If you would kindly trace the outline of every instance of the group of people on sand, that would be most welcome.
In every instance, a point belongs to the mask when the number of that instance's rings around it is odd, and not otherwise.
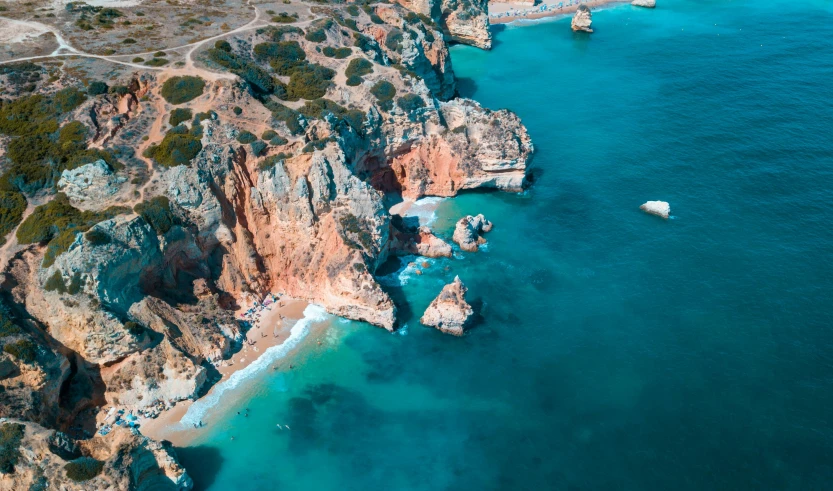
[[[588,0],[567,0],[566,2],[562,1],[551,5],[547,4],[543,4],[537,7],[531,9],[521,10],[514,9],[510,11],[490,14],[490,17],[497,19],[505,18],[526,17],[530,15],[548,12],[552,12],[562,10],[566,7],[568,8],[577,5],[588,2]]]

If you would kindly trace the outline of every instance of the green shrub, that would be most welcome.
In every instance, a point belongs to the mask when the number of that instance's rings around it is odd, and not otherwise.
[[[100,81],[92,81],[87,87],[87,93],[92,96],[95,96],[107,93],[108,89],[108,85],[104,82]]]
[[[166,65],[168,63],[168,59],[158,58],[153,58],[149,60],[147,60],[144,64],[147,66],[154,67],[158,67]]]
[[[170,202],[168,198],[164,196],[157,196],[147,201],[137,204],[134,208],[135,213],[144,219],[155,231],[158,235],[162,235],[168,232],[177,223],[170,206]]]
[[[354,17],[359,15],[360,14],[359,9],[357,6],[353,4],[354,5],[349,5],[346,10],[350,15]]]
[[[141,63],[145,61],[144,58],[140,57],[134,57],[132,60],[133,63]]]
[[[359,33],[355,33],[355,37],[354,46],[360,48],[364,53],[372,54],[374,58],[378,60],[382,58],[381,50],[376,42],[370,38]]]
[[[194,121],[194,125],[198,125],[204,120],[209,120],[216,119],[216,114],[212,111],[208,111],[206,112],[202,112],[195,115]]]
[[[363,83],[364,79],[363,78],[359,76],[354,75],[349,77],[348,77],[346,81],[346,85],[351,86],[357,86]]]
[[[370,14],[370,19],[373,23],[378,24],[384,24],[384,22],[377,14],[373,13],[374,14]]]
[[[326,33],[324,29],[318,28],[319,29],[310,30],[305,34],[305,39],[312,42],[319,43],[325,41],[327,38]]]
[[[300,113],[309,119],[325,119],[328,114],[335,116],[338,120],[343,121],[357,132],[361,130],[365,116],[365,114],[359,110],[347,109],[330,100],[324,98],[306,102],[299,110]]]
[[[242,130],[238,135],[236,139],[239,143],[244,144],[248,144],[253,142],[257,140],[257,136],[246,130]]]
[[[67,291],[66,286],[63,279],[62,273],[56,269],[54,273],[45,281],[43,286],[46,291],[56,291],[59,293],[66,293]]]
[[[136,42],[136,40],[132,38],[125,38],[122,42],[122,44],[135,44]]]
[[[235,115],[239,116],[242,114],[243,110],[239,106],[235,106],[232,110]]]
[[[270,169],[275,166],[279,162],[285,160],[291,157],[291,155],[282,152],[278,154],[270,156],[266,158],[259,164],[259,168],[262,172]]]
[[[274,146],[278,146],[287,144],[288,140],[280,136],[275,136],[269,140],[269,144]]]
[[[126,86],[122,85],[118,85],[110,88],[109,91],[110,93],[115,94],[121,96],[127,95],[129,92],[129,88]]]
[[[158,51],[152,56],[157,57],[163,57],[167,56],[167,53],[164,51]]]
[[[260,140],[258,140],[251,143],[250,146],[253,155],[258,156],[262,155],[267,148],[267,144]]]
[[[385,41],[385,45],[389,50],[394,51],[401,53],[402,49],[401,43],[403,42],[404,38],[403,32],[400,30],[395,28],[390,30],[386,37]]]
[[[127,208],[117,207],[111,207],[101,212],[81,211],[71,206],[66,195],[59,193],[49,202],[36,208],[30,216],[26,218],[17,230],[16,235],[19,243],[23,244],[40,243],[47,244],[47,250],[44,257],[43,266],[47,267],[52,264],[57,256],[66,251],[74,241],[77,234],[85,232],[97,223],[127,212]]]
[[[27,202],[23,194],[17,191],[0,191],[0,245],[5,242],[5,236],[9,234],[16,227],[20,224],[22,217],[27,205]]]
[[[281,41],[279,42],[266,42],[255,45],[253,51],[256,58],[261,60],[268,61],[273,70],[280,75],[289,75],[293,69],[304,64],[306,57],[305,53],[297,41]]]
[[[4,337],[22,332],[20,328],[16,323],[11,311],[4,300],[0,297],[0,337]]]
[[[322,53],[326,56],[338,59],[343,59],[349,57],[352,53],[352,49],[347,47],[337,48],[337,49],[330,46],[327,46],[322,49]]]
[[[125,328],[131,335],[139,337],[145,330],[143,326],[133,321],[128,321],[123,324]]]
[[[381,107],[384,109],[390,109],[392,106],[392,100],[396,93],[396,89],[393,84],[382,79],[374,84],[370,91],[376,98],[379,102]]]
[[[345,76],[349,78],[353,76],[362,76],[373,73],[373,64],[366,59],[362,58],[353,58],[349,63],[345,71]]]
[[[298,15],[293,13],[292,15],[287,14],[286,12],[282,12],[277,15],[272,17],[270,21],[277,23],[290,23],[294,22],[298,20]]]
[[[190,101],[202,95],[205,83],[200,77],[190,76],[175,76],[166,80],[161,89],[161,94],[167,102],[176,105]]]
[[[190,120],[192,117],[192,113],[191,109],[185,108],[176,108],[171,111],[169,118],[169,124],[172,126],[177,126],[182,122]]]
[[[287,87],[287,96],[288,100],[293,100],[304,99],[311,100],[320,98],[325,95],[330,83],[335,74],[334,70],[315,64],[309,64],[295,68],[290,75],[290,81]]]
[[[0,427],[0,473],[9,474],[14,473],[14,468],[21,456],[19,448],[25,434],[25,426],[18,423],[3,423]]]
[[[169,131],[158,145],[151,145],[145,152],[145,156],[153,159],[162,166],[169,167],[175,167],[179,165],[187,165],[194,158],[195,158],[202,148],[200,138],[187,131],[181,132],[184,127],[178,126]]]
[[[225,40],[217,40],[215,43],[215,48],[223,51],[230,52],[231,52],[232,48],[229,42]]]
[[[86,481],[95,477],[103,470],[104,463],[90,457],[82,457],[68,463],[64,467],[68,478],[76,482],[81,482]]]
[[[299,121],[300,113],[288,107],[273,101],[269,106],[270,109],[274,118],[284,122],[291,133],[291,134],[296,135],[301,133],[304,130]]]
[[[421,108],[425,107],[425,103],[422,98],[415,94],[406,94],[397,100],[397,104],[401,109],[407,113],[409,113]]]
[[[274,130],[268,129],[270,130],[266,130],[262,133],[261,137],[264,141],[268,141],[278,136],[276,132]]]
[[[22,339],[15,342],[7,344],[3,347],[4,352],[5,352],[24,363],[28,364],[32,364],[36,361],[37,355],[37,346],[31,341],[27,339]]]
[[[268,34],[272,41],[277,42],[282,40],[283,36],[287,34],[291,34],[304,35],[304,30],[296,26],[271,26],[263,30],[263,32]]]
[[[103,230],[99,228],[94,228],[85,233],[85,239],[91,244],[95,246],[104,245],[111,243],[111,237]]]

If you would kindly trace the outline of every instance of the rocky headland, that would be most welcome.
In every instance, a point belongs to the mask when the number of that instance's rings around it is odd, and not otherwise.
[[[325,6],[292,3],[295,11],[195,46],[180,62],[153,69],[103,56],[68,60],[94,73],[115,69],[106,81],[80,75],[87,70],[56,70],[33,61],[10,65],[0,76],[7,89],[0,105],[0,197],[4,205],[0,254],[0,417],[14,419],[0,424],[18,438],[12,470],[0,472],[0,489],[25,489],[42,481],[64,489],[151,489],[160,482],[187,490],[192,484],[170,448],[123,427],[101,432],[103,414],[116,410],[154,415],[180,401],[198,399],[216,380],[216,367],[239,350],[249,325],[238,315],[253,300],[276,294],[318,304],[333,314],[395,330],[397,307],[373,274],[392,255],[450,256],[452,247],[426,227],[407,226],[387,210],[384,197],[453,196],[468,189],[523,190],[533,145],[519,118],[508,110],[493,111],[458,96],[447,46],[452,41],[490,47],[486,1]],[[467,251],[491,225],[480,216],[455,238]],[[43,444],[57,431],[73,451],[63,453]],[[466,322],[458,315],[438,321],[452,331]],[[464,303],[465,287],[456,279],[449,294]],[[78,461],[91,475],[68,473],[67,464]]]
[[[571,27],[573,31],[579,31],[591,33],[593,32],[592,26],[592,14],[589,7],[585,5],[580,5],[573,17],[571,23]]]

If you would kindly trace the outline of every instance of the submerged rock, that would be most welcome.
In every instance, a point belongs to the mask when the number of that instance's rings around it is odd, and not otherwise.
[[[659,216],[665,219],[668,219],[670,215],[670,207],[669,203],[662,201],[649,201],[640,206],[640,209],[647,213]]]
[[[585,5],[580,5],[577,10],[572,20],[571,27],[573,31],[582,31],[592,33],[593,29],[591,28],[592,20],[592,15],[590,9]]]
[[[656,4],[656,0],[633,0],[631,4],[631,5],[636,6],[648,8],[655,8]]]
[[[424,325],[436,328],[443,332],[455,335],[462,336],[470,318],[473,314],[473,310],[465,299],[467,289],[457,275],[453,282],[445,286],[440,293],[432,302],[426,310],[420,321]]]
[[[478,245],[487,242],[481,236],[482,233],[489,232],[492,228],[493,224],[489,221],[485,219],[484,215],[480,214],[476,216],[467,216],[461,219],[457,222],[453,236],[453,240],[459,244],[462,250],[469,252],[476,252],[478,249]]]

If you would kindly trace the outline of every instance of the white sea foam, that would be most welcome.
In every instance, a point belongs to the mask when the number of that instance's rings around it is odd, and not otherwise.
[[[400,265],[396,271],[376,278],[379,283],[388,286],[403,286],[409,283],[410,279],[417,275],[415,271],[423,269],[422,263],[427,262],[430,266],[436,263],[436,259],[413,255],[399,257]]]
[[[441,197],[427,197],[415,201],[408,209],[405,216],[413,217],[417,217],[421,226],[430,226],[437,218],[436,211],[440,203],[446,199]]]
[[[244,382],[267,368],[270,364],[283,357],[296,346],[308,334],[310,326],[315,323],[326,321],[330,316],[323,307],[311,304],[304,309],[304,317],[296,322],[290,331],[290,335],[283,343],[266,349],[263,354],[247,367],[235,372],[226,380],[220,383],[205,397],[196,401],[190,406],[180,422],[184,427],[192,427],[202,421],[208,410],[218,404],[225,393],[239,386]]]

